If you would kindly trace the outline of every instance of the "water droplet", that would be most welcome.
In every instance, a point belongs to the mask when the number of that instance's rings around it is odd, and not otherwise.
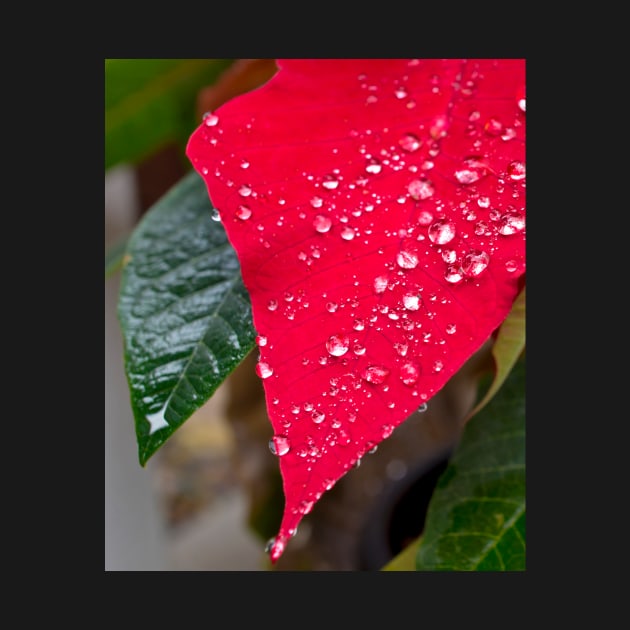
[[[242,206],[239,206],[236,212],[236,216],[241,220],[246,220],[250,218],[252,214],[252,212],[250,208],[244,205],[240,205]]]
[[[350,346],[350,340],[348,336],[344,334],[339,334],[330,336],[326,343],[327,350],[330,355],[339,357],[344,355],[348,350]]]
[[[448,324],[447,324],[445,328],[445,332],[448,334],[453,334],[455,333],[457,328],[455,323],[450,323]]]
[[[151,427],[149,433],[152,434],[161,429],[169,426],[169,425],[165,418],[165,413],[169,400],[167,400],[160,410],[152,414],[148,414],[146,417],[147,421],[149,422]]]
[[[399,266],[404,269],[411,269],[415,268],[418,264],[419,260],[416,254],[407,250],[403,250],[398,253],[396,257],[396,261]]]
[[[517,262],[514,260],[510,260],[506,261],[505,266],[506,270],[510,273],[512,273],[517,270],[518,266]]]
[[[378,294],[383,293],[386,289],[388,285],[388,280],[386,276],[379,276],[374,279],[373,288],[374,286],[374,292]]]
[[[325,417],[324,413],[318,410],[314,410],[311,415],[312,421],[316,424],[320,424],[324,421]]]
[[[373,158],[368,161],[368,162],[365,168],[366,172],[373,174],[377,174],[381,172],[382,166],[379,159]]]
[[[394,348],[397,353],[401,356],[405,357],[408,351],[408,344],[400,343],[396,342],[398,343],[394,343]]]
[[[472,250],[465,254],[462,260],[461,269],[464,274],[469,277],[475,277],[477,276],[486,269],[489,263],[489,256],[486,252],[478,250]]]
[[[446,220],[438,220],[429,226],[428,231],[428,235],[431,242],[439,245],[443,245],[453,240],[456,233],[456,229],[454,224]]]
[[[399,143],[402,149],[408,152],[413,152],[419,149],[421,145],[421,142],[417,136],[413,134],[409,133],[404,135],[400,138]]]
[[[455,263],[457,256],[456,251],[451,249],[446,249],[442,251],[441,256],[444,262],[451,264]]]
[[[361,331],[364,330],[365,326],[365,321],[362,319],[355,319],[353,325],[353,329],[357,331]]]
[[[444,115],[440,115],[435,118],[432,122],[429,129],[430,134],[433,139],[438,139],[446,136],[449,125],[448,118]]]
[[[268,554],[269,554],[274,546],[275,542],[275,538],[270,538],[266,543],[264,548],[264,552]]]
[[[342,229],[342,230],[340,234],[342,239],[349,241],[354,239],[356,234],[353,228],[347,226]]]
[[[316,231],[320,233],[325,233],[329,231],[332,225],[332,222],[330,218],[323,215],[319,214],[315,216],[313,221],[313,225]]]
[[[400,86],[395,89],[394,93],[397,99],[402,99],[408,96],[408,93],[405,87]]]
[[[290,448],[290,444],[288,438],[282,435],[274,435],[269,441],[268,445],[270,450],[273,455],[282,456],[289,452]]]
[[[261,379],[265,379],[270,377],[273,373],[273,369],[267,363],[263,362],[258,362],[255,368],[255,372]]]
[[[327,302],[325,307],[328,312],[332,313],[336,312],[338,308],[338,304],[335,302]]]
[[[254,338],[256,343],[259,347],[263,347],[267,345],[267,337],[262,335],[258,335]]]
[[[385,439],[389,437],[392,434],[395,427],[393,425],[387,424],[382,426],[382,438]]]
[[[523,180],[526,176],[526,172],[525,163],[518,161],[514,161],[509,164],[507,168],[508,176],[514,181],[518,181]]]
[[[436,373],[440,372],[443,368],[443,362],[440,360],[436,360],[433,365],[433,372]]]
[[[463,185],[468,185],[477,182],[487,174],[488,168],[487,162],[483,158],[477,157],[471,157],[464,160],[462,168],[455,171],[454,175],[458,182]]]
[[[520,110],[525,113],[526,109],[526,102],[525,87],[523,86],[517,90],[517,104]]]
[[[496,118],[492,117],[485,123],[484,127],[484,131],[488,134],[494,136],[501,134],[503,130],[503,126],[501,122]]]
[[[268,301],[267,307],[269,311],[274,311],[277,309],[278,305],[278,304],[277,300],[272,299]]]
[[[525,228],[525,218],[523,215],[511,213],[505,213],[499,218],[498,231],[501,235],[511,235],[523,231]]]
[[[353,346],[353,350],[354,354],[358,356],[362,356],[366,353],[366,349],[363,345],[356,343]]]
[[[364,369],[361,373],[361,377],[368,382],[374,384],[382,384],[387,378],[389,376],[390,370],[382,366],[373,365]]]
[[[429,198],[434,195],[435,190],[433,185],[427,178],[422,180],[414,180],[408,184],[408,191],[413,199],[418,200],[424,200]]]
[[[211,219],[216,222],[220,222],[221,220],[220,211],[213,207],[211,215]]]
[[[446,270],[444,276],[445,280],[451,284],[455,284],[459,282],[463,279],[463,275],[461,270],[458,266],[454,265],[449,265]]]
[[[339,184],[339,181],[336,175],[330,174],[325,176],[322,182],[322,186],[328,190],[333,190],[337,188]]]
[[[415,311],[419,310],[421,303],[421,297],[414,293],[409,292],[403,295],[402,301],[404,306],[407,310]]]
[[[417,410],[418,413],[422,413],[426,412],[428,408],[428,404],[425,402],[420,405]]]
[[[403,383],[408,386],[412,386],[416,384],[420,376],[421,369],[418,363],[414,361],[409,361],[401,365],[399,373],[400,378]]]
[[[310,201],[311,206],[315,208],[320,208],[323,204],[323,200],[319,197],[313,197]]]
[[[214,114],[210,112],[207,112],[203,114],[203,121],[206,126],[211,127],[216,126],[219,121],[219,117]]]

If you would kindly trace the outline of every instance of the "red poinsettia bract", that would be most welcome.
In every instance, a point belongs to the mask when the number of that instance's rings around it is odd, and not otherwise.
[[[243,280],[250,293],[259,352],[257,372],[264,385],[268,414],[275,434],[269,446],[278,458],[286,496],[282,524],[271,548],[272,563],[279,558],[304,515],[364,455],[435,394],[506,318],[517,294],[519,278],[525,273],[525,62],[521,59],[295,59],[278,61],[279,71],[262,87],[233,99],[207,115],[190,138],[186,154],[202,177],[240,261]]]

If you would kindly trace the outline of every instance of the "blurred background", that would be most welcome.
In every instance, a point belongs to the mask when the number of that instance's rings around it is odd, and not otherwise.
[[[266,541],[276,533],[284,505],[277,459],[267,449],[272,430],[266,414],[263,387],[254,372],[255,357],[251,355],[232,373],[212,398],[174,433],[143,469],[139,464],[133,416],[124,368],[122,336],[116,313],[121,272],[111,263],[119,258],[125,242],[145,212],[191,169],[184,153],[186,142],[206,111],[212,111],[230,98],[258,87],[274,75],[277,67],[271,59],[106,59],[105,64],[105,552],[105,571],[160,571],[379,570],[421,533],[428,502],[437,480],[461,434],[463,419],[476,397],[476,374],[488,358],[488,349],[481,349],[430,403],[427,412],[415,413],[355,469],[346,474],[303,520],[294,539],[273,570],[264,551]]]

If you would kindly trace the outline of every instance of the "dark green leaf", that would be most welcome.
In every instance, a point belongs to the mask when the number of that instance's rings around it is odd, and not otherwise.
[[[207,401],[217,388],[255,346],[255,340],[249,295],[242,282],[238,260],[221,224],[211,219],[212,209],[204,182],[197,173],[191,172],[146,213],[130,238],[127,250],[127,263],[122,272],[118,309],[125,347],[125,367],[131,395],[141,466],[147,461],[176,429]]]
[[[105,64],[105,170],[121,162],[136,163],[154,151],[171,142],[177,142],[184,146],[187,139],[199,122],[195,120],[196,97],[201,88],[214,84],[219,75],[234,60],[222,59],[106,59]]]
[[[462,439],[446,470],[438,482],[430,503],[417,557],[417,570],[464,571],[521,571],[525,568],[525,361],[521,359],[514,366],[500,389],[484,409],[467,423]]]

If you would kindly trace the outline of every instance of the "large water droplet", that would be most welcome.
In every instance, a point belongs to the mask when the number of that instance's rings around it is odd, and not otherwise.
[[[328,174],[330,175],[325,176],[322,182],[322,186],[328,190],[333,190],[337,188],[339,184],[339,180],[337,176],[333,174]]]
[[[356,234],[354,229],[348,226],[346,226],[341,230],[340,234],[342,239],[349,241],[354,239]]]
[[[265,379],[270,377],[273,373],[273,369],[265,362],[258,362],[255,368],[255,372],[261,379]]]
[[[388,280],[386,276],[379,276],[374,279],[373,288],[374,286],[374,292],[378,294],[383,293],[386,289],[388,285]]]
[[[456,233],[456,229],[454,224],[446,220],[438,220],[429,226],[428,231],[428,235],[431,242],[439,245],[443,245],[453,240]]]
[[[478,250],[472,250],[463,256],[461,267],[463,273],[469,277],[475,277],[477,276],[486,269],[489,263],[489,256],[486,252]]]
[[[311,415],[312,421],[316,424],[320,424],[324,421],[325,417],[324,413],[318,410],[314,410]]]
[[[467,185],[477,182],[479,180],[487,174],[488,167],[487,163],[483,158],[475,157],[471,157],[464,160],[462,167],[454,172],[455,177],[460,184]]]
[[[444,276],[445,280],[450,283],[455,284],[459,282],[463,279],[463,274],[460,267],[456,265],[449,265],[446,270]]]
[[[390,370],[382,366],[373,365],[364,369],[361,373],[361,377],[368,382],[374,384],[382,384],[387,378],[389,376]]]
[[[329,337],[326,343],[326,347],[329,354],[336,357],[343,356],[348,350],[350,346],[350,340],[348,336],[344,334],[337,334]]]
[[[289,452],[290,448],[290,444],[289,440],[286,436],[280,435],[274,435],[269,441],[268,445],[270,450],[272,454],[279,456],[284,455]]]

